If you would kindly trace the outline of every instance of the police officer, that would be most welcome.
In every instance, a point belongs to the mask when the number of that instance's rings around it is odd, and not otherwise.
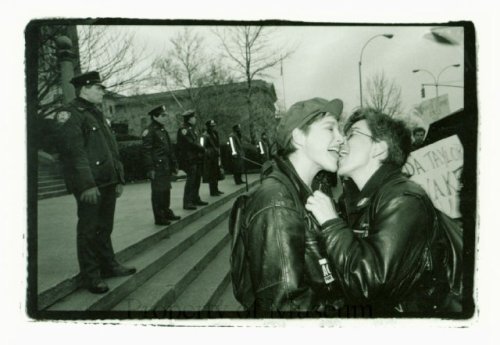
[[[205,151],[204,147],[201,145],[199,135],[194,127],[196,123],[196,115],[194,110],[188,110],[182,114],[183,119],[183,123],[179,129],[177,135],[177,145],[182,169],[187,173],[183,199],[183,208],[187,210],[195,210],[197,205],[198,206],[208,205],[208,203],[201,200],[199,196],[199,190],[201,182],[201,177],[203,165],[203,159]]]
[[[220,145],[219,136],[216,128],[216,124],[214,120],[210,120],[205,123],[206,127],[206,131],[203,136],[203,144],[206,150],[204,159],[203,182],[208,183],[211,196],[218,196],[224,194],[224,193],[218,190],[218,183],[220,172],[219,164],[220,152]]]
[[[73,193],[76,199],[78,211],[77,238],[77,252],[81,276],[85,287],[92,293],[104,293],[110,290],[102,278],[129,275],[135,273],[136,269],[123,266],[116,261],[111,239],[115,211],[116,199],[123,193],[124,175],[123,167],[120,161],[117,144],[109,126],[104,117],[99,107],[104,95],[104,87],[101,82],[99,73],[94,71],[74,77],[71,81],[75,88],[78,97],[68,104],[64,123],[61,128],[62,150],[62,159],[64,166],[64,174],[69,191]]]
[[[170,180],[172,174],[177,174],[177,163],[172,144],[168,133],[166,127],[172,124],[164,104],[153,109],[148,113],[151,118],[151,123],[147,129],[145,129],[142,135],[144,164],[151,182],[151,196],[153,212],[156,225],[166,225],[170,224],[170,220],[178,220],[181,218],[175,215],[170,208],[170,193],[171,187]]]
[[[231,150],[231,154],[233,163],[233,175],[236,186],[244,183],[242,179],[242,173],[244,170],[244,153],[241,141],[242,140],[241,127],[238,123],[232,127],[233,132],[230,134],[229,141]]]

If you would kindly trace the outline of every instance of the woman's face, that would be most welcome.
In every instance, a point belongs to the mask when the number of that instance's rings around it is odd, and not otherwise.
[[[332,115],[326,115],[311,124],[308,131],[305,135],[305,140],[303,149],[306,155],[320,170],[324,170],[332,172],[336,172],[338,168],[338,164],[340,156],[340,148],[345,139],[340,132],[337,120]]]

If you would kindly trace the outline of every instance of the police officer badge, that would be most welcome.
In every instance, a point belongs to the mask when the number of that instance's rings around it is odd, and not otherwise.
[[[56,121],[61,124],[63,124],[71,117],[71,113],[67,111],[60,111],[56,116]]]

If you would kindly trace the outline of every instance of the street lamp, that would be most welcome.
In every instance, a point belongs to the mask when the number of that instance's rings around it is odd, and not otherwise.
[[[364,50],[368,44],[369,43],[374,39],[378,37],[384,37],[390,39],[392,39],[394,35],[392,34],[379,34],[370,38],[364,45],[361,51],[360,56],[358,67],[359,69],[359,74],[360,94],[360,103],[361,107],[363,107],[362,88],[362,59]]]
[[[437,79],[434,75],[434,74],[429,71],[425,69],[415,69],[412,71],[413,73],[424,72],[428,73],[433,79],[436,92],[436,97],[438,97],[438,92],[439,80],[442,73],[449,68],[454,67],[456,68],[460,66],[460,64],[452,64],[443,68],[439,73]]]

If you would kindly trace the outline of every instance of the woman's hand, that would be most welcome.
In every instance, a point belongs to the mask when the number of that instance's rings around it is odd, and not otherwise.
[[[315,191],[312,196],[308,198],[306,203],[305,208],[312,213],[320,225],[322,225],[329,220],[338,218],[338,215],[336,211],[332,201],[327,195],[320,191]]]

